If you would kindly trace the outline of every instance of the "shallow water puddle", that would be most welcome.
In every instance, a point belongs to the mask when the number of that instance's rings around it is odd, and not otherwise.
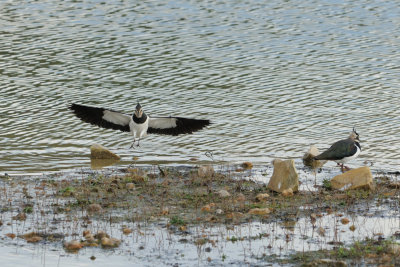
[[[15,260],[25,262],[27,258],[44,266],[51,266],[55,263],[60,265],[69,264],[85,266],[91,262],[90,257],[95,256],[96,265],[101,264],[106,257],[108,262],[112,256],[116,266],[123,265],[130,261],[141,265],[168,264],[178,263],[183,265],[195,262],[227,263],[246,262],[255,264],[260,263],[260,259],[272,254],[283,256],[296,251],[310,251],[331,248],[341,242],[348,244],[358,240],[363,240],[367,238],[389,237],[399,230],[399,218],[386,218],[359,216],[352,217],[348,225],[341,224],[335,215],[328,215],[317,220],[314,229],[309,219],[301,219],[289,226],[285,222],[265,223],[256,222],[228,228],[224,226],[206,227],[200,226],[188,228],[187,233],[172,232],[165,227],[155,224],[151,224],[145,227],[132,226],[138,230],[127,236],[120,235],[123,241],[119,248],[108,250],[97,248],[84,248],[75,255],[65,252],[59,243],[41,243],[34,245],[28,244],[17,238],[13,241],[3,238],[0,256],[1,261],[5,263],[11,261],[15,264]],[[106,227],[110,232],[119,233],[121,225],[115,224]],[[1,232],[2,236],[9,231],[10,227],[4,227]],[[317,231],[320,226],[325,230],[324,237]],[[355,225],[355,231],[349,230],[349,225]]]
[[[201,225],[190,227],[182,231],[177,227],[167,227],[167,220],[155,223],[110,223],[93,220],[91,224],[86,227],[76,221],[64,221],[54,225],[56,229],[49,224],[47,229],[39,227],[28,220],[23,222],[15,221],[10,225],[3,225],[0,232],[2,237],[0,255],[1,262],[9,262],[14,264],[15,260],[25,262],[28,257],[31,261],[44,266],[63,266],[72,264],[76,266],[86,266],[92,263],[98,265],[109,261],[111,256],[116,266],[122,266],[131,261],[141,265],[148,265],[161,264],[172,265],[176,263],[186,265],[194,262],[215,264],[228,263],[243,263],[262,264],[264,258],[272,254],[283,257],[295,252],[301,252],[328,249],[342,244],[346,245],[367,238],[388,238],[400,230],[400,216],[393,216],[391,211],[387,210],[376,215],[372,212],[364,215],[337,214],[333,213],[329,215],[325,213],[320,214],[313,223],[310,217],[270,223],[254,222],[233,226],[222,225],[210,226]],[[65,240],[80,239],[83,230],[89,229],[93,232],[100,230],[107,231],[111,236],[122,239],[121,247],[113,249],[104,249],[97,247],[81,249],[76,255],[64,251],[61,241],[52,242],[44,241],[37,244],[30,244],[17,237],[13,241],[4,235],[10,233],[22,234],[34,230],[66,233]],[[132,233],[126,236],[121,233],[122,225],[133,229]],[[9,215],[6,211],[3,215],[3,221],[7,221]],[[344,218],[348,218],[350,223],[344,224],[340,221]],[[95,260],[90,260],[90,256],[96,256]],[[350,230],[353,225],[354,229]]]

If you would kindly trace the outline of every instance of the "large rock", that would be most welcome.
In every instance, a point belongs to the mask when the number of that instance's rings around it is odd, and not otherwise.
[[[93,144],[90,148],[91,152],[91,159],[111,159],[118,160],[121,158],[101,145],[97,144]]]
[[[373,190],[374,186],[372,174],[369,167],[365,166],[359,168],[348,171],[342,174],[336,176],[331,180],[331,184],[333,189],[349,189],[347,190],[356,189],[364,189]]]
[[[298,174],[294,164],[294,160],[285,160],[285,161],[278,159],[273,160],[274,170],[267,187],[272,190],[280,193],[287,189],[291,189],[295,192],[298,191],[299,182],[298,179]]]
[[[302,159],[303,159],[303,164],[306,166],[313,168],[313,169],[322,167],[327,161],[325,160],[314,160],[313,158],[318,155],[320,154],[320,153],[317,147],[313,145],[312,145],[308,151],[308,152],[305,153]]]

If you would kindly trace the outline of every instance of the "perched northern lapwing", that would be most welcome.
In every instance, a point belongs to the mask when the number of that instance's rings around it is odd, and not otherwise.
[[[361,150],[359,135],[353,127],[353,131],[349,134],[351,135],[346,139],[335,142],[331,147],[319,155],[313,158],[319,160],[331,160],[337,162],[341,167],[341,171],[344,172],[344,168],[349,169],[348,167],[344,166],[344,162],[345,163],[355,158],[360,154]]]
[[[140,104],[137,104],[134,113],[130,115],[109,109],[76,104],[72,104],[69,108],[73,111],[75,115],[83,121],[104,128],[119,130],[132,133],[134,141],[131,147],[132,149],[137,139],[137,146],[139,146],[140,139],[145,137],[148,133],[153,134],[158,134],[171,135],[175,136],[181,134],[190,134],[201,129],[210,124],[210,120],[205,120],[177,117],[150,117],[144,112]]]

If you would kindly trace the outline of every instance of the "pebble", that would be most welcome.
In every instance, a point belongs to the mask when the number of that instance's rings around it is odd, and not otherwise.
[[[64,248],[67,250],[71,251],[75,251],[80,249],[84,246],[80,241],[76,240],[70,240],[72,241],[68,241],[64,242]]]
[[[224,198],[231,196],[231,194],[227,191],[223,189],[221,190],[219,190],[217,194],[221,197]]]

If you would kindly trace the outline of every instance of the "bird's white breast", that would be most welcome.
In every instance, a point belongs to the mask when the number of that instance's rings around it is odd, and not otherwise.
[[[131,132],[131,133],[134,137],[135,138],[142,138],[146,136],[149,122],[149,118],[148,116],[146,120],[144,123],[138,124],[133,121],[133,119],[132,118],[129,124]]]

